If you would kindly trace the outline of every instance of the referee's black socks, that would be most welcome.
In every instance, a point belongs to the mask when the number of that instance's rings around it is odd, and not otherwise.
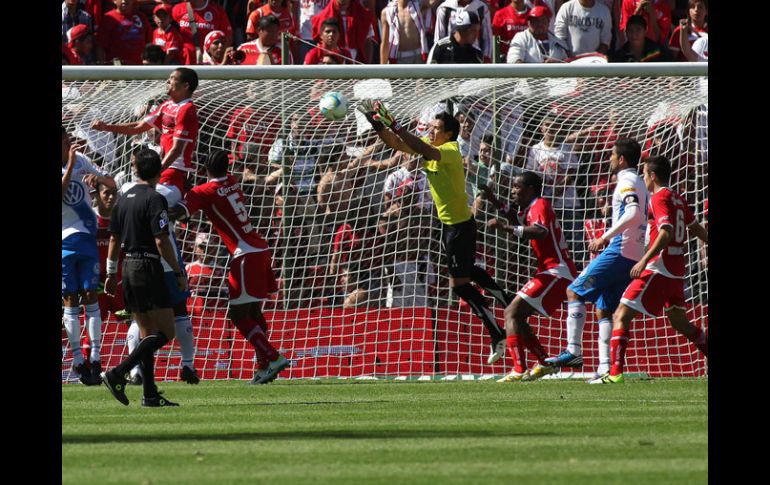
[[[120,376],[127,374],[133,367],[141,362],[144,355],[153,356],[154,352],[164,346],[170,340],[160,330],[155,334],[146,336],[128,356],[127,358],[114,368],[114,372]]]
[[[452,288],[457,295],[468,303],[475,315],[481,319],[488,332],[493,344],[506,338],[505,332],[497,325],[494,314],[489,308],[480,292],[473,287],[469,282]]]

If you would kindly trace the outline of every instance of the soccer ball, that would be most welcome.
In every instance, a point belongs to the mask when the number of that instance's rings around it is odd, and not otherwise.
[[[319,104],[320,113],[328,120],[333,121],[338,121],[344,119],[347,113],[348,103],[347,98],[339,92],[328,92],[321,97]]]

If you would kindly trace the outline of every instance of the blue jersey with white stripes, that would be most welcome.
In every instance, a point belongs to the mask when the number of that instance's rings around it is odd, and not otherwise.
[[[635,168],[629,168],[618,172],[617,177],[617,183],[612,198],[612,227],[616,225],[625,212],[628,205],[636,204],[643,216],[640,223],[627,228],[621,233],[612,238],[608,246],[602,253],[615,254],[634,261],[639,261],[644,254],[645,246],[645,239],[649,201],[649,194],[642,177],[637,174]]]

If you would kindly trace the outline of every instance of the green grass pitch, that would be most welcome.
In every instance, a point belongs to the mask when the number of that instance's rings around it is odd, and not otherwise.
[[[493,381],[447,382],[293,381],[281,380],[260,387],[234,381],[204,381],[196,387],[174,382],[159,384],[170,398],[181,403],[179,408],[141,409],[141,387],[129,387],[127,393],[132,404],[126,408],[113,399],[104,386],[87,388],[81,385],[62,385],[62,482],[80,485],[114,483],[148,484],[355,483],[420,483],[603,484],[706,484],[708,472],[708,379],[630,379],[623,385],[590,386],[579,380],[500,384]]]

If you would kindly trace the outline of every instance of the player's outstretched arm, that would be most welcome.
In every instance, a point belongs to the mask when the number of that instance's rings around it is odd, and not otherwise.
[[[372,117],[387,127],[405,143],[412,150],[407,153],[417,153],[423,156],[427,160],[433,160],[440,161],[441,156],[439,150],[435,147],[424,142],[419,138],[406,131],[390,112],[382,101],[377,100],[373,102],[373,106],[376,112]]]
[[[657,238],[656,239],[643,256],[632,268],[630,272],[631,278],[639,278],[650,260],[662,251],[669,243],[672,237],[672,226],[666,225],[661,227]]]
[[[385,129],[385,125],[374,117],[377,113],[375,108],[371,99],[365,99],[360,102],[356,108],[359,111],[365,116],[377,134],[389,148],[410,154],[414,153],[398,136]]]
[[[696,221],[689,225],[688,228],[689,232],[705,243],[708,243],[708,230],[701,225],[701,224]]]
[[[115,124],[108,124],[97,118],[92,124],[91,128],[98,131],[106,131],[119,134],[128,135],[134,135],[142,133],[153,128],[150,124],[143,120],[131,123]]]
[[[525,226],[513,224],[509,224],[494,217],[487,222],[488,227],[509,233],[521,239],[527,240],[534,239],[544,239],[548,234],[548,230],[542,226],[536,225]]]
[[[80,148],[73,144],[70,148],[68,155],[68,160],[64,175],[62,177],[62,199],[64,199],[68,189],[74,167],[75,162],[76,158],[76,151]]]

